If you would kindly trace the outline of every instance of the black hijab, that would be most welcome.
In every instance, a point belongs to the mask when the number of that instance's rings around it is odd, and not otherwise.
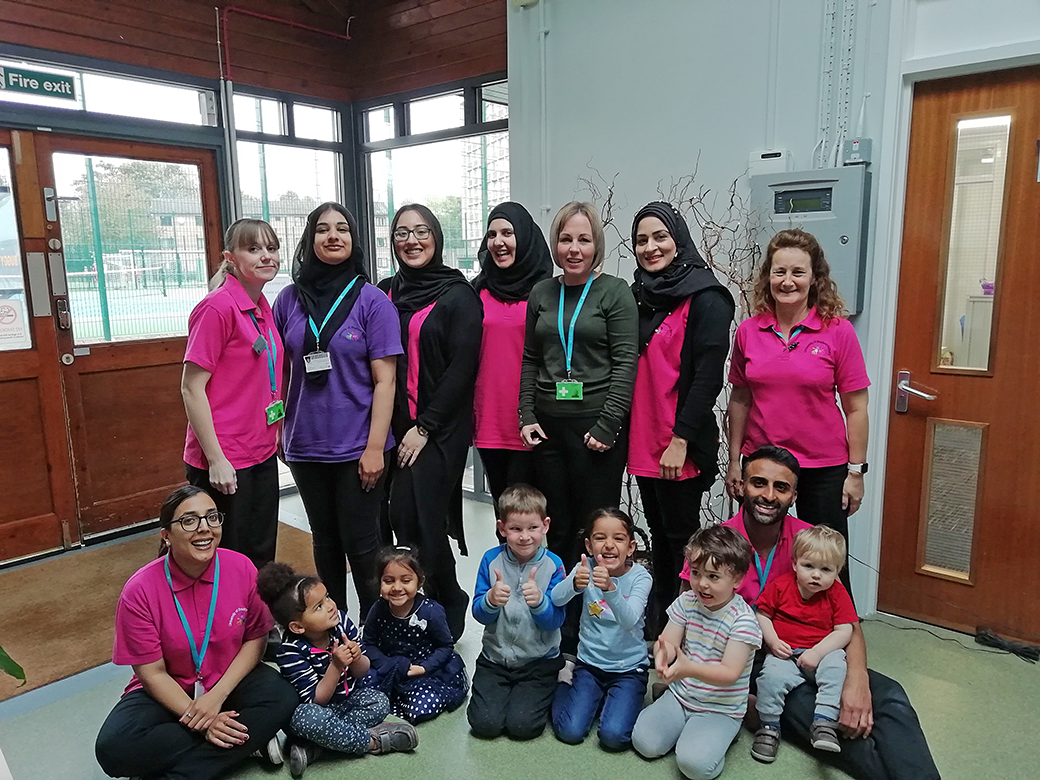
[[[301,306],[319,328],[335,301],[355,277],[360,277],[340,304],[324,329],[321,330],[320,349],[327,352],[329,342],[346,320],[368,278],[364,265],[363,244],[355,217],[342,205],[331,201],[320,205],[309,214],[292,262],[291,274]],[[333,210],[344,217],[349,227],[352,248],[350,257],[338,265],[327,264],[318,258],[314,249],[317,221],[327,210]],[[320,347],[309,325],[305,326],[303,348],[304,354],[308,354]],[[309,380],[326,381],[329,373],[322,371],[305,375]]]
[[[497,300],[507,303],[526,301],[533,286],[538,282],[553,276],[553,261],[547,244],[540,228],[523,205],[513,202],[505,202],[494,208],[488,216],[487,224],[498,218],[507,220],[513,227],[516,244],[514,264],[504,269],[497,266],[488,249],[488,237],[486,232],[477,255],[483,268],[472,284],[478,292],[486,287]]]
[[[393,250],[397,263],[397,271],[390,281],[390,298],[401,314],[411,314],[424,308],[444,295],[448,289],[457,284],[470,284],[459,270],[445,265],[443,261],[443,232],[439,221],[430,209],[421,204],[408,204],[397,210],[390,228],[391,241],[402,214],[408,211],[416,211],[430,228],[434,243],[434,253],[430,262],[421,268],[415,269],[408,266],[397,254],[396,242],[393,242]]]
[[[656,330],[668,315],[672,311],[687,299],[704,290],[715,287],[729,293],[702,259],[693,240],[686,222],[676,208],[667,202],[656,201],[648,204],[636,213],[632,227],[632,248],[635,252],[637,227],[643,218],[650,216],[659,218],[671,235],[676,245],[676,256],[666,268],[656,273],[650,273],[637,264],[632,289],[639,309],[639,327],[640,351],[645,349]]]

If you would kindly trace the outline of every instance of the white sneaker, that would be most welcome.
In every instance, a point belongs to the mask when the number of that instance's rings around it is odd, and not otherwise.
[[[284,754],[287,737],[283,732],[279,731],[275,736],[271,738],[265,747],[253,752],[252,756],[276,766],[283,765],[285,758]]]

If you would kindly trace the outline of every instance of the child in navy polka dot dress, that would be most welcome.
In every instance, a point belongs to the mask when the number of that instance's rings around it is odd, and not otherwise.
[[[290,768],[292,776],[298,778],[318,753],[318,748],[349,754],[382,753],[413,750],[419,741],[415,730],[410,724],[384,721],[391,709],[387,697],[379,691],[358,684],[368,672],[371,664],[358,643],[359,632],[353,623],[328,595],[325,585],[315,576],[297,574],[287,563],[268,563],[258,573],[257,590],[284,631],[276,659],[281,673],[298,691],[301,702],[294,712],[289,725],[294,739],[290,749]]]
[[[364,628],[363,645],[365,653],[371,660],[371,670],[365,682],[387,693],[394,713],[413,723],[431,719],[442,712],[456,709],[466,698],[469,685],[464,663],[455,649],[443,606],[418,592],[424,579],[415,548],[407,547],[387,547],[378,554],[375,567],[379,575],[380,598],[370,611]]]

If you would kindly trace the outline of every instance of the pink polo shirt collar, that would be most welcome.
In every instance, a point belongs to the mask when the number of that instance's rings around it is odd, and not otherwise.
[[[793,330],[800,327],[804,330],[820,331],[823,327],[823,323],[819,316],[815,306],[810,308],[805,318],[794,326]],[[759,327],[763,330],[776,329],[778,325],[776,318],[775,312],[767,310],[760,314]]]
[[[175,559],[171,553],[167,553],[170,563],[171,580],[173,584],[173,588],[174,592],[178,592],[183,591],[191,587],[197,582],[204,582],[213,585],[214,579],[215,566],[218,548],[214,547],[214,555],[208,567],[199,578],[194,579],[185,574],[177,564]]]
[[[246,312],[252,311],[259,313],[259,304],[252,301],[239,280],[232,275],[228,274],[223,285],[227,289],[235,303],[241,311]]]

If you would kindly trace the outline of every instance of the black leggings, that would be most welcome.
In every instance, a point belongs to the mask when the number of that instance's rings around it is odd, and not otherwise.
[[[580,535],[591,511],[605,507],[620,506],[623,474],[627,459],[628,444],[627,429],[623,428],[616,438],[615,445],[605,452],[596,452],[585,447],[584,437],[597,421],[598,417],[551,417],[542,415],[538,419],[548,439],[534,447],[535,484],[546,496],[548,514],[551,520],[547,536],[548,548],[561,558],[569,572],[578,559]]]
[[[179,723],[179,718],[141,689],[130,692],[122,697],[107,717],[96,740],[95,753],[100,767],[111,777],[147,777],[160,776],[166,780],[211,780],[245,759],[254,751],[263,748],[279,729],[286,727],[299,702],[297,691],[270,667],[260,663],[246,675],[226,699],[222,710],[238,712],[235,719],[247,727],[249,736],[245,744],[228,748],[217,747]]]
[[[201,469],[185,463],[188,483],[206,490],[215,503],[216,507],[225,517],[220,547],[246,554],[258,569],[275,558],[276,549],[279,503],[278,469],[276,456],[272,456],[259,464],[236,470],[237,488],[234,494],[228,495],[221,492],[210,484],[208,469]]]
[[[518,483],[531,484],[534,480],[534,463],[532,450],[517,450],[478,448],[491,495],[493,499],[496,519],[500,519],[498,511],[498,500],[504,490],[508,487]]]
[[[703,493],[696,479],[674,481],[647,477],[636,477],[643,509],[651,535],[654,579],[654,598],[648,609],[648,625],[655,638],[667,623],[667,609],[679,594],[679,576],[685,562],[684,548],[690,537],[700,526],[699,515]]]
[[[384,473],[371,491],[362,489],[357,461],[330,463],[292,461],[289,465],[307,513],[312,533],[313,554],[318,574],[325,584],[330,595],[342,609],[346,610],[346,560],[350,561],[350,569],[360,602],[359,620],[363,623],[378,596],[374,566],[376,553],[382,541],[380,537],[380,507],[391,454],[387,451],[384,455]]]
[[[828,467],[802,468],[798,481],[796,509],[795,514],[799,519],[812,525],[825,525],[841,533],[848,548],[848,511],[842,508],[844,482],[848,474],[847,464]],[[840,580],[852,596],[847,557],[840,575]]]

